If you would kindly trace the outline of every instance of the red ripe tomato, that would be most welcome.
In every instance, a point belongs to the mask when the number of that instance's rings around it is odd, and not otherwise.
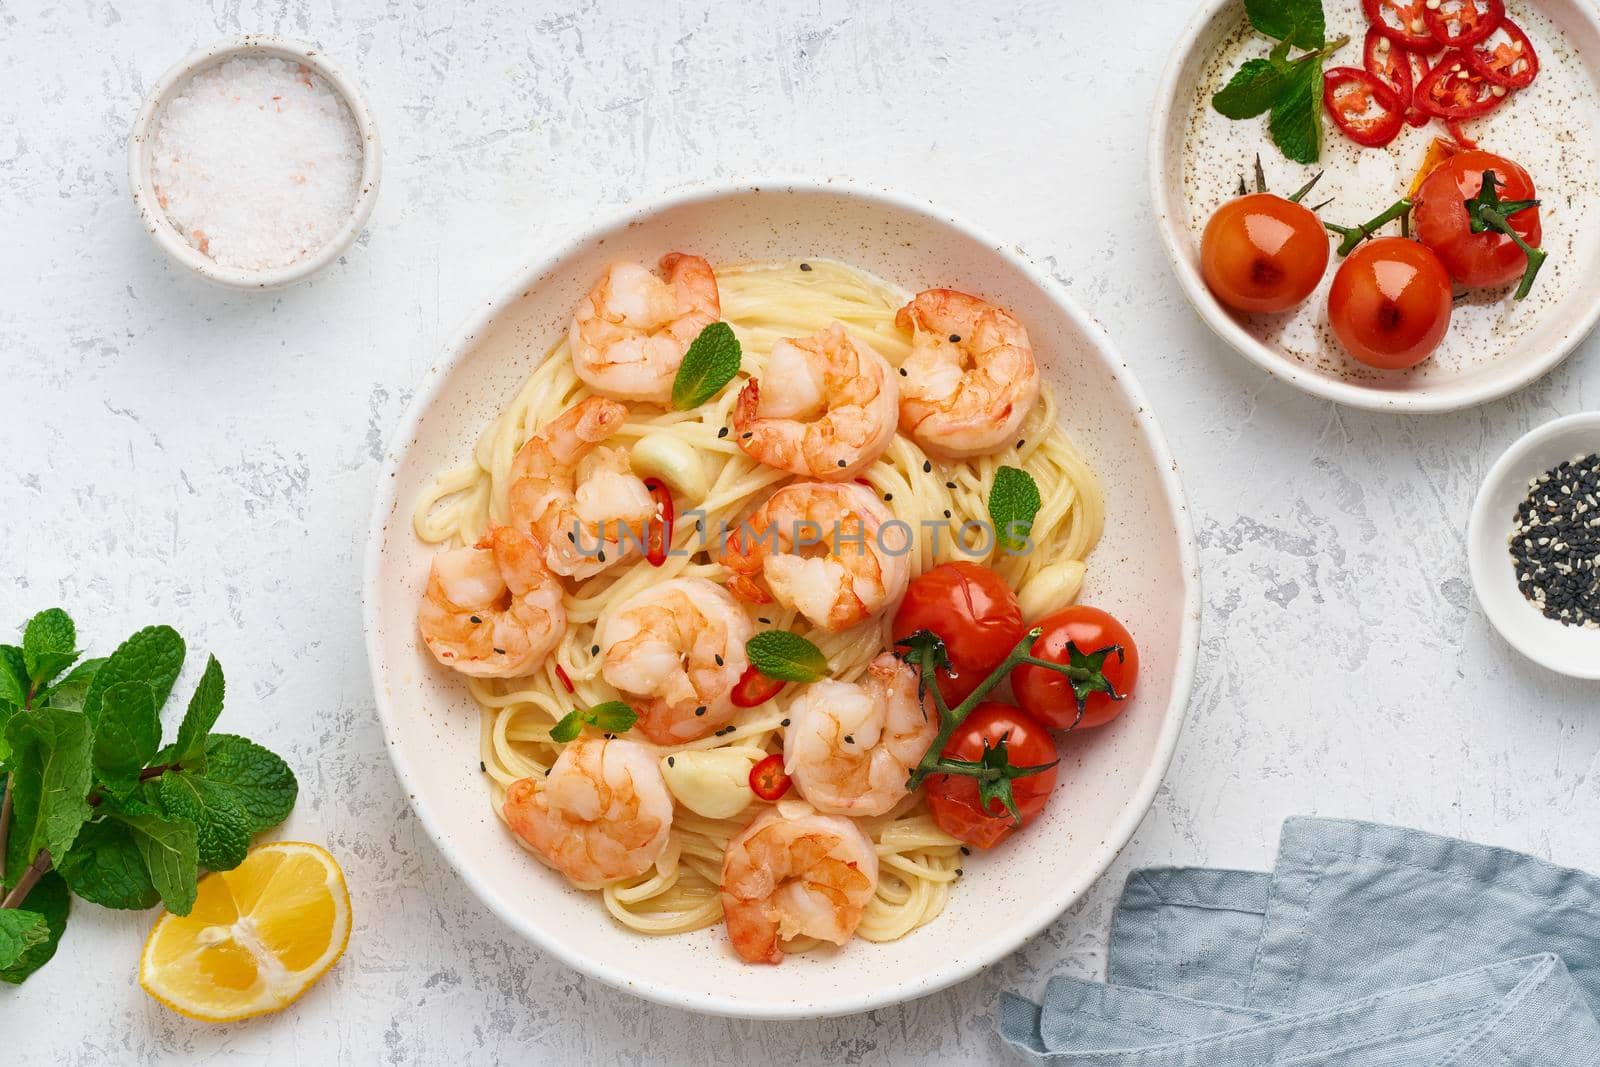
[[[1329,319],[1335,335],[1355,359],[1381,369],[1403,369],[1427,359],[1445,335],[1450,321],[1452,296],[1449,274],[1434,253],[1422,244],[1398,236],[1370,240],[1351,253],[1336,273],[1329,295]]]
[[[1246,195],[1223,204],[1208,220],[1201,241],[1201,269],[1205,282],[1219,301],[1236,310],[1248,312],[1279,312],[1301,303],[1316,287],[1326,270],[1329,254],[1329,240],[1321,222],[1307,207],[1267,192]]]
[[[986,700],[971,711],[943,750],[945,756],[975,762],[1004,739],[1010,766],[1029,766],[1053,763],[1057,758],[1055,746],[1044,725],[1016,706]],[[991,799],[985,808],[980,800],[977,780],[968,776],[936,774],[926,779],[925,792],[931,815],[941,829],[968,844],[982,848],[992,847],[1019,828],[1000,800]],[[1010,785],[1023,825],[1033,820],[1046,805],[1057,779],[1057,768],[1053,767],[1040,773],[1014,779]]]
[[[893,621],[892,636],[896,642],[919,630],[929,630],[944,640],[952,671],[938,670],[937,682],[947,704],[953,707],[973,691],[1006,657],[1026,632],[1017,598],[1005,581],[992,570],[974,563],[960,561],[941,564],[912,580]]]
[[[1069,643],[1080,655],[1089,656],[1113,646],[1120,646],[1123,655],[1107,654],[1099,669],[1111,689],[1124,698],[1130,695],[1136,683],[1139,661],[1137,648],[1125,627],[1107,612],[1087,605],[1074,605],[1043,619],[1037,624],[1043,631],[1031,650],[1031,656],[1054,663],[1069,664]],[[1021,707],[1054,729],[1098,727],[1114,719],[1126,706],[1126,700],[1115,700],[1106,692],[1090,692],[1085,699],[1083,719],[1078,720],[1078,701],[1070,679],[1063,675],[1039,666],[1025,664],[1012,671],[1012,689]]]
[[[1478,195],[1485,170],[1495,173],[1497,191],[1503,200],[1535,199],[1536,191],[1528,173],[1513,161],[1488,152],[1475,150],[1455,154],[1432,171],[1417,192],[1412,216],[1416,237],[1435,252],[1453,279],[1468,287],[1494,287],[1517,281],[1527,266],[1527,255],[1507,236],[1489,229],[1473,234],[1465,201]],[[1542,233],[1539,209],[1531,206],[1508,217],[1508,223],[1530,246],[1539,247]]]

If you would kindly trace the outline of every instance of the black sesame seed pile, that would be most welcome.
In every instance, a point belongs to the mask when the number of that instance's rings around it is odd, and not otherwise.
[[[1528,497],[1519,505],[1509,543],[1519,589],[1545,616],[1568,625],[1600,630],[1600,452],[1559,464],[1530,481]]]

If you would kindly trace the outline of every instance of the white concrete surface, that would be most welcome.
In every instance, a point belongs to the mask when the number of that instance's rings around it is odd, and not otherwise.
[[[1452,416],[1403,418],[1340,410],[1267,378],[1213,339],[1180,298],[1146,216],[1144,124],[1159,68],[1188,14],[1189,0],[1001,4],[802,1],[698,4],[379,0],[0,0],[0,217],[5,220],[0,288],[0,627],[54,603],[70,607],[95,650],[144,623],[167,620],[225,664],[231,693],[223,722],[280,750],[299,771],[303,796],[286,835],[325,842],[344,862],[354,896],[356,927],[345,961],[291,1011],[235,1027],[209,1027],[173,1016],[138,991],[133,973],[150,917],[78,906],[57,960],[21,989],[0,988],[6,1062],[66,1064],[232,1058],[234,1062],[679,1062],[918,1063],[1004,1060],[990,1017],[999,990],[1036,991],[1051,972],[1098,973],[1110,906],[1128,869],[1158,863],[1267,866],[1283,816],[1304,812],[1401,821],[1599,869],[1600,688],[1550,675],[1513,653],[1489,628],[1469,591],[1462,539],[1469,503],[1487,464],[1523,430],[1559,414],[1600,406],[1600,339],[1592,338],[1557,373],[1506,401]],[[1183,464],[1201,539],[1207,606],[1203,660],[1190,721],[1167,783],[1134,842],[1093,894],[1034,943],[979,978],[916,1004],[846,1019],[774,1026],[681,1015],[596,985],[543,958],[480,907],[423,835],[389,769],[368,689],[359,628],[359,561],[377,457],[417,378],[469,307],[542,243],[624,203],[695,179],[841,173],[929,196],[1033,252],[1105,324],[1152,395]],[[368,90],[387,143],[384,189],[367,234],[329,274],[285,292],[246,295],[209,287],[167,261],[140,229],[125,191],[124,136],[147,85],[191,46],[253,30],[317,41]]]

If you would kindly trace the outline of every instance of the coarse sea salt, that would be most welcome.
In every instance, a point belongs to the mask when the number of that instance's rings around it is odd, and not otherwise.
[[[359,190],[363,159],[360,134],[346,102],[323,77],[303,64],[269,56],[234,57],[194,75],[159,115],[150,148],[151,175],[157,199],[170,221],[192,246],[221,265],[251,270],[284,267],[312,254],[329,242],[350,216]]]

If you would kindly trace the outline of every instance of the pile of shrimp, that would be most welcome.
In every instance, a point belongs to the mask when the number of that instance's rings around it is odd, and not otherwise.
[[[972,295],[942,288],[920,292],[880,327],[845,316],[810,334],[772,337],[765,360],[746,359],[742,377],[696,412],[674,413],[697,450],[723,459],[719,473],[690,504],[704,516],[726,515],[753,496],[759,501],[728,538],[647,565],[640,555],[670,517],[639,470],[640,452],[695,337],[724,314],[716,275],[704,258],[674,251],[655,265],[614,262],[578,304],[566,339],[572,378],[566,409],[477,463],[492,479],[447,481],[440,492],[468,492],[485,528],[450,530],[470,546],[438,552],[430,568],[418,616],[423,642],[439,663],[463,674],[486,707],[536,704],[552,723],[569,709],[621,698],[638,714],[634,728],[620,737],[594,729],[559,747],[543,725],[495,737],[496,746],[531,741],[556,754],[549,764],[520,759],[521,776],[506,783],[500,814],[525,847],[580,888],[604,888],[614,913],[682,882],[690,926],[723,921],[732,949],[745,961],[775,963],[803,945],[898,936],[917,923],[868,919],[876,896],[904,903],[930,878],[942,894],[954,876],[956,843],[915,818],[906,778],[937,734],[937,719],[919,699],[915,671],[886,651],[852,674],[789,687],[784,700],[742,709],[734,698],[750,666],[745,646],[757,626],[803,630],[831,657],[885,639],[886,616],[936,549],[919,531],[905,553],[882,548],[891,512],[881,458],[916,467],[997,455],[1040,413],[1040,378],[1026,330],[1009,313]],[[738,775],[776,747],[794,789],[776,804],[758,803]],[[754,803],[758,811],[730,836],[706,781],[731,780],[740,816]],[[915,823],[901,836],[941,851],[942,864],[906,857],[892,827]],[[561,684],[571,699],[551,698],[518,681],[534,677]],[[690,523],[670,526],[671,546],[696,548]],[[552,360],[527,387],[540,395],[561,389],[540,375],[559,373]],[[660,929],[684,929],[683,915],[667,915]],[[702,877],[715,890],[695,891],[685,873]]]

